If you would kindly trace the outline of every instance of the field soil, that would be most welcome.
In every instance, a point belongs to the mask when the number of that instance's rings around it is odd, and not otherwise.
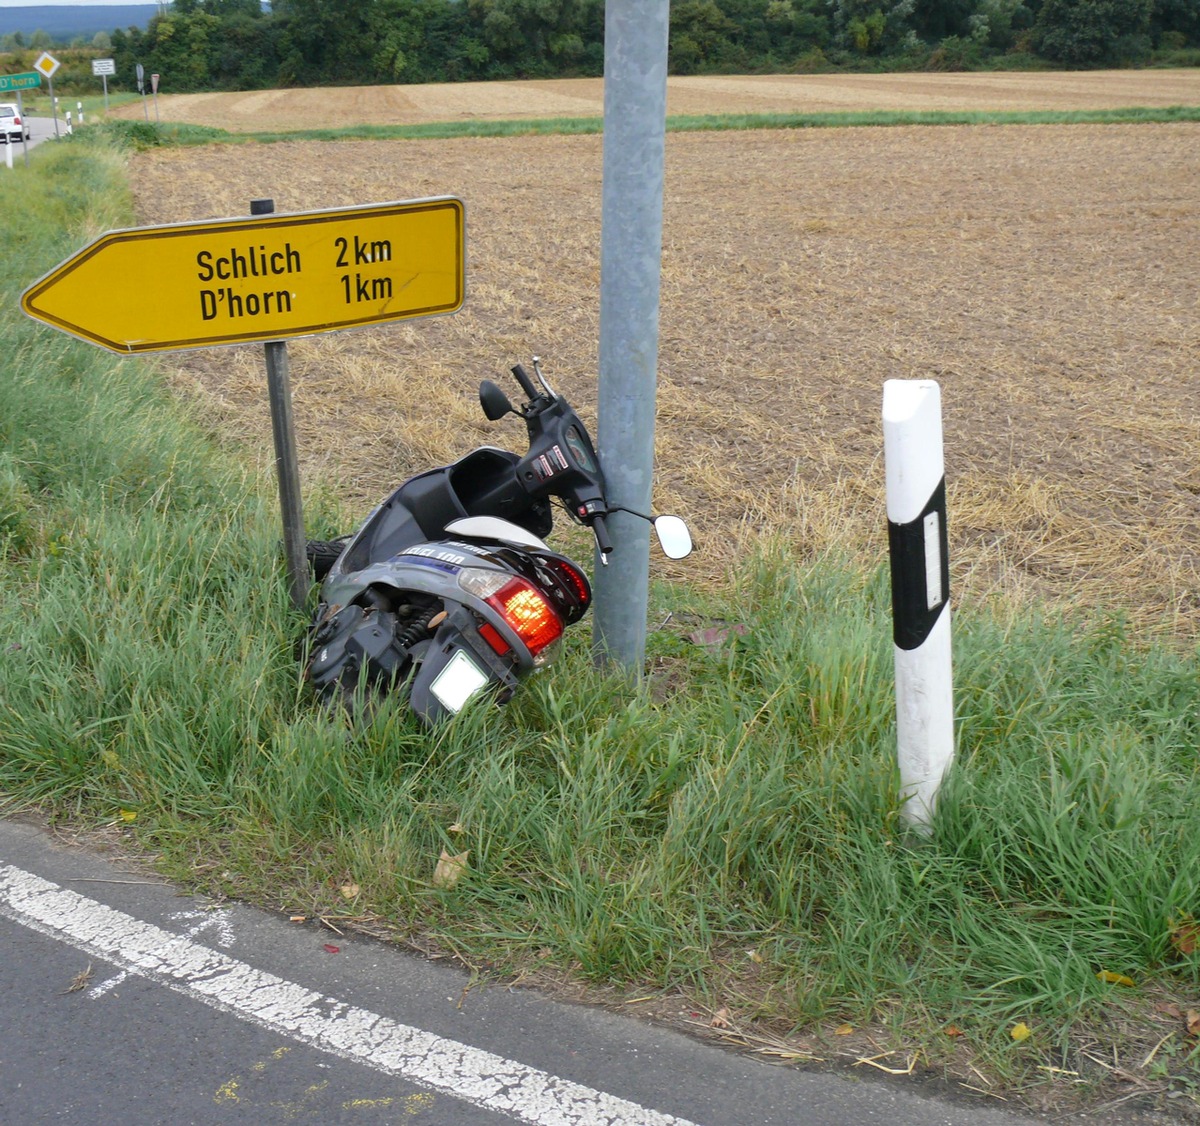
[[[1069,110],[1200,105],[1200,69],[1167,69],[1075,72],[854,74],[727,76],[685,76],[668,78],[669,115],[782,114],[886,110],[949,111],[1019,110]],[[172,95],[159,94],[159,111],[164,121],[213,126],[236,132],[332,128],[363,124],[400,125],[458,121],[601,117],[603,113],[603,80],[594,78],[511,82],[372,86]],[[145,111],[134,101],[112,111],[112,116],[140,119]]]
[[[667,140],[655,504],[685,513],[696,526],[699,554],[662,572],[721,584],[738,544],[778,533],[802,551],[837,543],[871,561],[885,558],[886,536],[880,412],[885,379],[936,379],[942,388],[955,602],[1032,593],[1080,606],[1122,605],[1139,627],[1193,638],[1200,619],[1200,270],[1200,125],[1178,124],[862,128],[673,134]],[[404,476],[483,442],[520,446],[524,431],[515,420],[487,425],[474,398],[478,382],[537,352],[550,378],[593,420],[597,393],[602,138],[594,135],[427,141],[254,143],[148,151],[131,159],[139,222],[151,224],[247,213],[250,199],[272,197],[281,212],[453,194],[467,203],[468,300],[458,315],[296,341],[289,346],[303,478],[363,513]],[[262,348],[240,347],[176,354],[161,361],[216,429],[271,455]],[[940,79],[1040,88],[1049,80],[1109,87],[1110,104],[1150,104],[1160,82],[1192,82],[1167,100],[1200,103],[1195,72],[1123,72],[1117,76],[910,76],[915,91]],[[319,96],[334,105],[340,91],[272,92],[273,104]],[[493,113],[510,117],[512,83],[499,86]],[[340,116],[348,123],[365,91],[351,90]],[[445,100],[470,92],[444,86]]]

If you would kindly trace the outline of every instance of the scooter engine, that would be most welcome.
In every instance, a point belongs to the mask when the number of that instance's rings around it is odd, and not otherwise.
[[[313,632],[308,677],[318,694],[327,699],[346,698],[364,681],[372,687],[386,687],[406,674],[410,662],[409,653],[398,635],[400,623],[396,613],[353,605],[342,608],[319,624]]]

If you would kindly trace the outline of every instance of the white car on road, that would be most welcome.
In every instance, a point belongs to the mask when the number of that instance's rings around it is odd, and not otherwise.
[[[29,120],[27,115],[22,116],[17,105],[13,103],[0,103],[0,131],[3,135],[5,143],[15,143],[22,139],[29,140],[31,135]]]

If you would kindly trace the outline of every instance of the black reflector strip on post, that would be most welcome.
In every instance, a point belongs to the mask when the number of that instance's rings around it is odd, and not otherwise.
[[[893,633],[896,646],[905,650],[916,649],[926,640],[949,597],[949,573],[945,481],[944,476],[920,515],[912,521],[901,524],[888,521],[893,608]]]

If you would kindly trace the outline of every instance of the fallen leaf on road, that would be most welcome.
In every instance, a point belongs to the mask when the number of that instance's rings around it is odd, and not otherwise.
[[[324,944],[322,949],[331,954],[336,954],[340,952],[340,948],[338,946],[331,944]]]

